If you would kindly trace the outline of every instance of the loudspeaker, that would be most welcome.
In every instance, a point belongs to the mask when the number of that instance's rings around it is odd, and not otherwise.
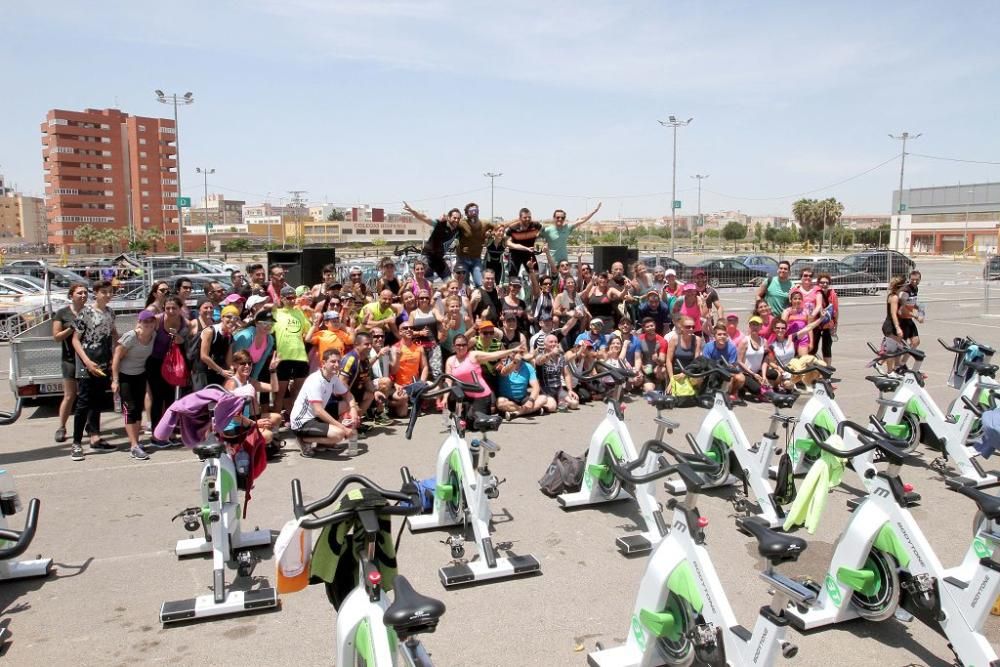
[[[610,272],[612,264],[617,261],[622,262],[625,266],[627,272],[632,264],[638,261],[638,250],[635,248],[630,248],[626,246],[593,246],[593,255],[594,259],[593,266],[595,273],[598,273],[606,271]]]
[[[267,255],[268,272],[272,266],[280,265],[284,267],[286,272],[285,281],[292,286],[306,285],[311,286],[322,282],[322,268],[327,264],[335,264],[335,247],[308,247],[301,250],[279,250],[269,251]]]

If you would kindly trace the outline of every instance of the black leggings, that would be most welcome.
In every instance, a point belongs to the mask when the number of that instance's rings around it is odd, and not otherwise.
[[[832,358],[832,329],[820,329],[813,332],[813,342],[809,353],[815,355],[822,343],[822,357],[825,359]]]
[[[100,434],[100,414],[106,408],[108,391],[110,387],[110,377],[89,377],[77,379],[78,387],[78,393],[73,425],[73,444],[80,444],[85,430],[93,436]]]
[[[164,359],[155,359],[151,357],[146,361],[146,377],[151,398],[150,417],[151,424],[154,429],[161,419],[166,410],[174,401],[176,389],[164,380],[161,373],[161,367]]]

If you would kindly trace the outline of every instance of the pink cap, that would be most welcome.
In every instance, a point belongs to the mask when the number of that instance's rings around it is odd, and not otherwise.
[[[243,297],[238,294],[233,293],[227,296],[222,302],[226,304],[230,304],[238,302],[243,300]]]
[[[683,286],[682,291],[697,291],[697,286],[693,283],[688,283]]]

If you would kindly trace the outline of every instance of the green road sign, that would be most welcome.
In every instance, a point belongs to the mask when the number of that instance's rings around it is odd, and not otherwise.
[[[908,207],[906,204],[901,204],[900,207],[900,211],[906,211]]]
[[[212,222],[208,222],[207,225],[207,229],[209,230],[213,229],[213,224]]]
[[[191,197],[177,197],[176,202],[178,208],[182,208],[184,207],[191,208]]]
[[[673,200],[673,208],[676,209],[680,209],[682,204],[681,200]]]

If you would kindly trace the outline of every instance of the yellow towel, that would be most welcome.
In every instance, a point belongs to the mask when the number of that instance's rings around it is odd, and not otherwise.
[[[821,456],[812,466],[799,489],[795,500],[790,507],[782,529],[787,531],[798,525],[804,525],[809,534],[814,534],[822,515],[829,491],[841,482],[845,465],[843,460],[822,450]],[[842,438],[834,434],[827,438],[826,443],[835,448],[844,450]]]

